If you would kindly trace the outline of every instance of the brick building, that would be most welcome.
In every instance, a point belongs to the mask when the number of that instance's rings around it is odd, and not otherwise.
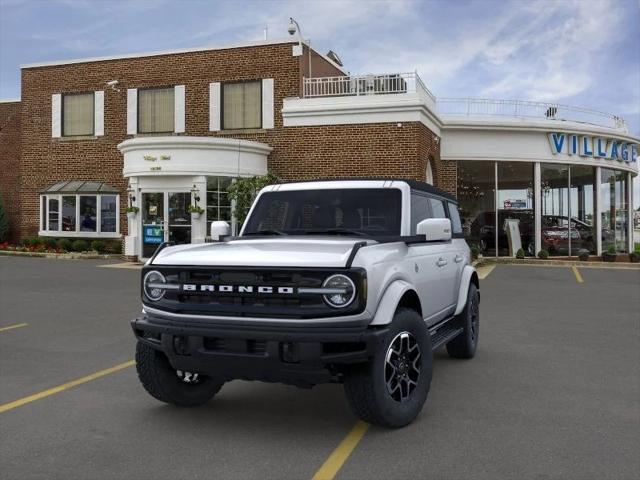
[[[220,47],[23,65],[21,101],[0,103],[0,165],[3,171],[0,185],[15,239],[34,236],[124,239],[126,256],[148,257],[159,241],[203,242],[211,220],[233,220],[225,189],[234,178],[271,172],[286,180],[326,177],[381,176],[425,180],[460,197],[468,235],[488,254],[502,254],[502,238],[498,232],[504,211],[517,210],[523,224],[530,220],[534,233],[522,236],[522,244],[534,252],[545,245],[542,224],[544,218],[577,216],[588,223],[600,240],[593,242],[592,251],[602,251],[603,221],[612,224],[622,250],[629,248],[628,223],[616,232],[617,212],[629,211],[631,176],[637,173],[637,138],[630,136],[617,117],[597,117],[592,124],[570,117],[574,111],[531,112],[507,116],[486,103],[433,97],[416,73],[352,76],[332,59],[289,40]],[[568,197],[563,207],[546,209],[546,184],[551,190],[551,199],[562,197],[563,177],[544,182],[545,163],[589,165],[590,171],[580,173],[589,180],[578,185],[575,216]],[[607,155],[589,155],[550,149],[548,135],[558,129],[562,119],[562,138],[588,138],[592,149],[604,138]],[[614,190],[623,201],[602,217],[602,171],[612,166]],[[613,144],[629,153],[618,162],[610,153]],[[200,217],[189,215],[186,207],[195,204],[206,210]],[[140,208],[137,214],[126,215],[128,205]]]

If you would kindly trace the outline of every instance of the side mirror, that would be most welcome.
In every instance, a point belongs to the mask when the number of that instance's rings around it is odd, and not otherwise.
[[[417,224],[417,235],[425,235],[427,242],[438,241],[447,241],[451,240],[452,236],[451,221],[446,218],[430,218],[422,221]]]
[[[214,241],[220,241],[220,238],[224,236],[230,235],[231,229],[229,224],[225,221],[215,221],[211,223],[210,232],[211,239]]]

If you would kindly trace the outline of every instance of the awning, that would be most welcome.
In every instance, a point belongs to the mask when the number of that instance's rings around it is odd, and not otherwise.
[[[103,182],[93,181],[86,181],[72,180],[70,181],[64,181],[56,183],[41,191],[42,194],[52,193],[63,194],[67,193],[71,194],[108,193],[116,194],[121,193],[119,189],[111,186]]]

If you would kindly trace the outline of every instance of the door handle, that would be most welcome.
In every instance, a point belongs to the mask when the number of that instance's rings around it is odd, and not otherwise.
[[[438,267],[442,267],[446,266],[448,262],[444,259],[441,257],[436,263]]]
[[[456,255],[454,259],[456,263],[458,263],[462,262],[464,258],[462,256],[458,255]]]

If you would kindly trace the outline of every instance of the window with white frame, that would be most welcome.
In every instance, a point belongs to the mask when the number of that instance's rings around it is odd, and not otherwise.
[[[248,82],[226,83],[222,85],[222,129],[258,129],[262,128],[262,81],[250,81]]]
[[[119,237],[119,196],[113,188],[99,182],[69,181],[71,182],[60,182],[50,187],[41,193],[40,234],[44,235],[64,237]]]
[[[216,221],[226,221],[231,223],[232,214],[231,213],[231,202],[229,199],[227,191],[232,182],[232,177],[207,177],[207,195],[206,210],[207,232],[210,231],[211,222]]]
[[[95,99],[94,92],[62,94],[62,137],[86,136],[90,136],[94,135],[95,106]]]

